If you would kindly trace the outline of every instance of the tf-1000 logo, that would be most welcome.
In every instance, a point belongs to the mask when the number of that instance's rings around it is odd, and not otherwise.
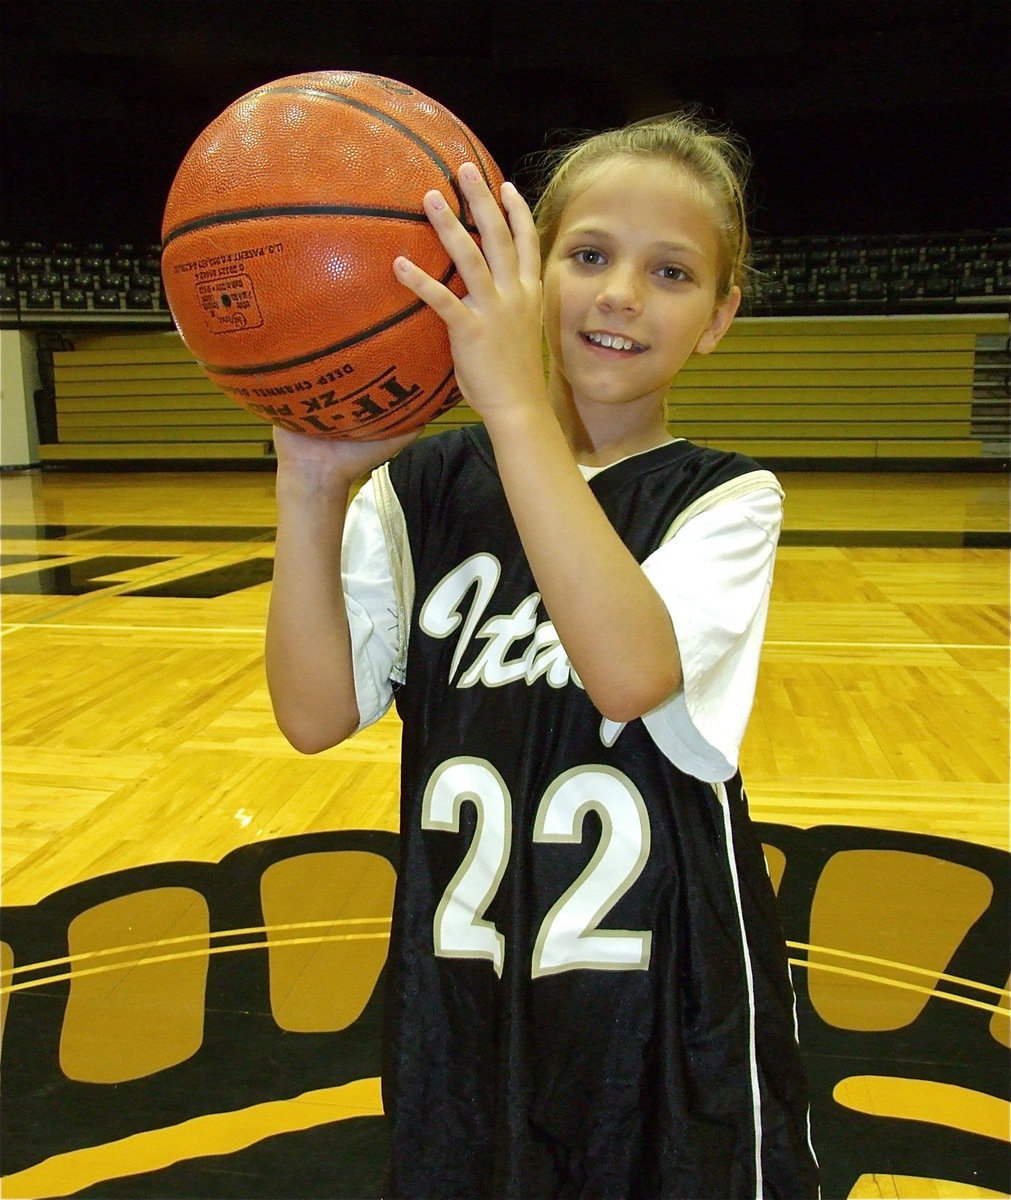
[[[395,365],[388,367],[379,376],[344,393],[332,385],[355,370],[351,364],[343,364],[315,381],[301,380],[272,387],[236,388],[219,383],[223,390],[239,399],[247,409],[276,424],[301,432],[311,428],[323,433],[333,433],[352,426],[358,427],[383,420],[398,409],[418,398],[422,391],[420,384],[404,382],[397,377]],[[444,406],[449,406],[458,396],[454,387],[449,387]],[[315,387],[326,389],[305,397]]]

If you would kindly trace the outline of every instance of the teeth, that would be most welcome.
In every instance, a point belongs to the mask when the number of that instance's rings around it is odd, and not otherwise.
[[[617,336],[604,333],[587,333],[586,336],[588,340],[603,347],[620,350],[632,350],[636,345],[636,343],[628,339]]]

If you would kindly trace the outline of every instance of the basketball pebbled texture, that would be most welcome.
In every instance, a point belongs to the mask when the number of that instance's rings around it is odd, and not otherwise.
[[[459,400],[444,322],[393,277],[392,260],[402,253],[460,296],[464,289],[453,264],[423,212],[422,197],[427,190],[440,188],[462,222],[474,231],[455,177],[462,162],[474,161],[498,198],[503,176],[490,155],[468,128],[442,105],[403,83],[366,73],[332,71],[287,76],[248,93],[231,104],[195,141],[180,165],[167,199],[162,228],[162,268],[166,297],[183,341],[211,380],[244,408],[275,424],[314,435],[360,439],[395,436],[427,422]]]

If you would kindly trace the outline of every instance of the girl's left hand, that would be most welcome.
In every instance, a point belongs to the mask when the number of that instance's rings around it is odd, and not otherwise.
[[[424,198],[425,212],[463,280],[466,292],[462,299],[405,257],[398,257],[393,264],[396,277],[439,315],[447,325],[458,384],[467,401],[486,422],[501,410],[518,404],[543,402],[545,394],[541,332],[541,291],[539,241],[529,207],[512,183],[502,185],[502,203],[508,216],[508,222],[476,166],[467,163],[459,171],[460,188],[471,210],[481,240],[479,246],[460,222],[439,191],[429,191]]]

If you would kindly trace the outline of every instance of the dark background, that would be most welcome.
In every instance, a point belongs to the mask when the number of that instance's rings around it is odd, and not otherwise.
[[[530,155],[568,136],[690,104],[741,133],[753,152],[752,218],[755,235],[951,232],[1011,225],[1011,4],[997,0],[525,0],[1,0],[2,184],[1,237],[158,241],[162,207],[176,168],[195,136],[239,94],[286,74],[319,69],[359,69],[403,80],[447,105],[478,134],[509,176],[515,176]]]

